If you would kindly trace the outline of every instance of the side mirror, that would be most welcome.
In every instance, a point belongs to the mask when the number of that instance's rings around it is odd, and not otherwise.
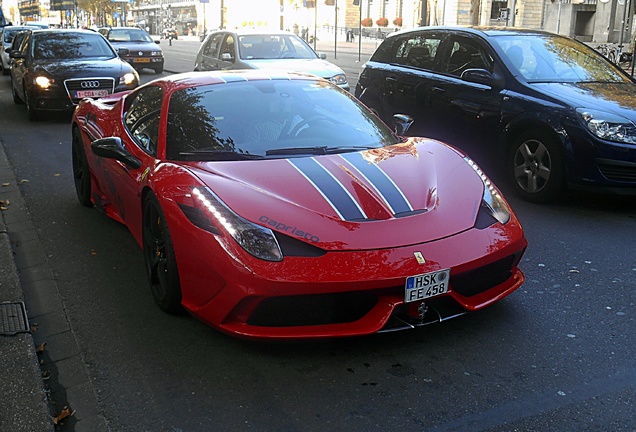
[[[221,53],[220,59],[224,61],[232,61],[233,59],[232,55],[229,53],[223,53],[222,55]]]
[[[403,136],[408,130],[414,122],[413,118],[405,114],[395,114],[393,117],[393,125],[395,134],[399,136]]]
[[[319,58],[325,60],[327,57],[325,53],[319,53],[318,56],[319,54]]]
[[[125,48],[119,48],[118,47],[117,52],[120,57],[129,55],[130,51],[129,49]]]
[[[136,169],[141,168],[141,161],[132,155],[124,146],[120,137],[109,137],[96,140],[91,143],[91,151],[98,156],[110,159],[114,159],[124,163],[131,168]]]
[[[501,80],[497,78],[494,74],[485,69],[474,69],[466,69],[461,75],[461,79],[466,81],[484,85],[492,87],[502,87]]]
[[[159,45],[160,43],[160,41],[159,40],[155,40],[154,42]]]

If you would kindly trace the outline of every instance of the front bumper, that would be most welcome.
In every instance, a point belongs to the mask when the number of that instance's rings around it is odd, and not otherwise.
[[[517,265],[528,243],[517,220],[513,218],[506,226],[496,225],[482,230],[472,229],[451,237],[428,243],[387,250],[329,252],[317,257],[287,257],[281,262],[275,263],[258,260],[235,249],[228,254],[228,245],[217,242],[219,238],[192,228],[172,234],[180,274],[183,306],[194,316],[221,331],[240,337],[269,340],[327,338],[362,335],[413,327],[443,320],[484,308],[510,294],[523,283],[525,277]],[[451,268],[450,290],[445,295],[406,304],[404,298],[406,277],[439,270]],[[419,264],[414,257],[416,251],[426,256],[426,264]],[[184,226],[185,220],[174,220],[169,226]]]

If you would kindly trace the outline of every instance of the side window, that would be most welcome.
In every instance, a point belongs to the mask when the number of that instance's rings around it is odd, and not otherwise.
[[[236,57],[236,55],[234,45],[234,38],[232,35],[228,35],[225,39],[221,47],[220,53],[221,57],[224,54],[230,54],[230,56],[233,62]]]
[[[215,36],[211,37],[206,46],[204,50],[204,55],[212,57],[217,57],[219,46],[223,36],[222,32],[221,34],[213,35]]]
[[[423,69],[432,70],[434,67],[435,58],[442,39],[443,35],[439,34],[432,34],[422,34],[412,35],[399,41],[396,45],[393,62],[399,64]]]
[[[124,117],[124,122],[130,134],[135,138],[135,142],[145,151],[153,156],[157,154],[157,149],[162,98],[162,91],[160,87],[152,86],[139,90],[129,105]]]
[[[478,68],[487,70],[493,73],[494,61],[491,55],[477,41],[466,38],[458,37],[454,37],[451,41],[451,47],[447,58],[442,66],[442,71],[452,75],[460,76],[467,69]]]

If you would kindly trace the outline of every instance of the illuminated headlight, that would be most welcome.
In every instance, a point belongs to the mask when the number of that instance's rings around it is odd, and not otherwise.
[[[328,79],[332,82],[337,85],[343,85],[347,84],[346,74],[338,74]]]
[[[602,139],[631,144],[636,144],[636,125],[626,118],[618,115],[598,110],[591,110],[579,108],[576,112],[579,118],[591,133]]]
[[[120,78],[120,84],[131,85],[135,83],[136,83],[137,79],[134,73],[128,73],[126,74]]]
[[[210,218],[215,221],[224,228],[245,251],[258,258],[268,261],[282,261],[283,257],[280,247],[272,231],[269,229],[253,223],[244,219],[235,213],[228,207],[208,188],[192,188],[193,195],[199,202],[205,210]]]
[[[44,76],[39,76],[34,79],[35,86],[36,85],[42,89],[46,89],[50,87],[53,83],[54,81]]]
[[[511,211],[498,189],[483,172],[476,163],[466,156],[464,159],[475,171],[478,174],[484,185],[484,191],[482,199],[482,203],[491,215],[501,224],[506,224],[510,219],[510,215]]]

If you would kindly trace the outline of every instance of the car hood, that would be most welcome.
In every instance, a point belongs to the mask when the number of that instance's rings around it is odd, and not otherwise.
[[[532,86],[557,100],[563,101],[574,108],[586,108],[603,110],[622,115],[636,122],[636,84],[630,83],[537,83]]]
[[[353,153],[284,159],[231,162],[186,163],[187,167],[236,213],[257,224],[328,250],[356,250],[389,248],[426,242],[450,236],[473,227],[483,194],[483,182],[458,150],[436,141],[413,138],[406,142],[388,147]]]
[[[320,59],[274,59],[270,60],[243,60],[244,63],[256,69],[273,69],[290,70],[312,74],[324,78],[330,78],[336,75],[345,73],[339,67],[327,61]]]
[[[64,79],[68,77],[78,78],[92,76],[100,76],[113,77],[122,75],[123,73],[132,72],[132,67],[117,57],[107,60],[86,59],[78,60],[46,61],[40,61],[34,62],[33,69],[36,72],[45,72],[59,79]]]

